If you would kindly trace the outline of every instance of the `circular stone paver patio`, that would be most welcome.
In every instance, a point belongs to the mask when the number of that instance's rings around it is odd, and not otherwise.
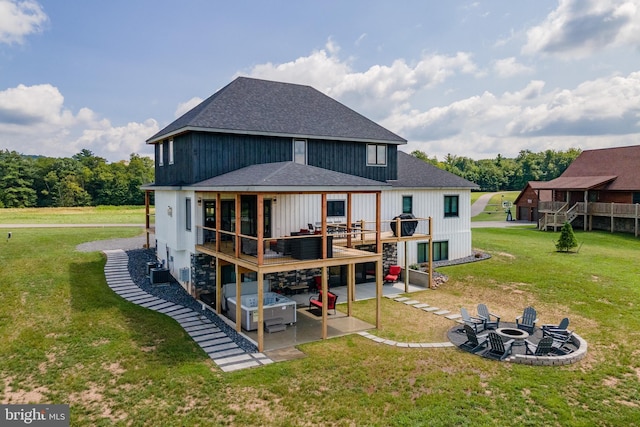
[[[565,346],[572,350],[569,354],[561,354],[545,356],[535,356],[526,354],[526,348],[525,344],[512,346],[512,353],[503,361],[522,364],[546,366],[563,365],[571,364],[580,360],[586,355],[587,349],[587,342],[574,332],[572,337]],[[450,341],[457,347],[463,351],[471,352],[462,345],[468,340],[463,328],[463,324],[459,324],[449,330],[447,334]],[[537,346],[542,337],[542,330],[536,327],[533,333],[526,339]],[[500,328],[517,328],[516,323],[500,322]],[[482,330],[478,335],[482,336],[492,330]],[[477,356],[483,356],[484,349],[475,353]]]

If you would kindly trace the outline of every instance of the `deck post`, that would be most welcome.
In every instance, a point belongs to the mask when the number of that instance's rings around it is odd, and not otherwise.
[[[429,223],[429,245],[428,268],[428,288],[432,290],[433,270],[433,225],[432,217],[428,217]]]
[[[235,264],[236,288],[236,320],[235,318],[236,326],[236,331],[240,333],[242,329],[241,320],[242,322],[241,298],[241,277],[240,270],[238,264]]]
[[[261,352],[264,350],[264,291],[264,275],[259,271],[257,275],[258,289],[258,316],[257,329],[258,347],[258,351]],[[236,301],[242,300],[236,295]],[[239,302],[236,307],[242,306]]]
[[[349,263],[347,266],[347,313],[349,317],[352,316],[352,303],[355,299],[355,264]]]
[[[404,262],[405,276],[404,281],[405,293],[409,293],[409,267],[408,246],[408,242],[406,239],[404,242]],[[398,230],[402,230],[399,227]]]
[[[328,338],[327,328],[328,312],[328,287],[327,268],[325,264],[321,268],[322,290],[322,339],[324,340]]]
[[[150,234],[149,230],[150,226],[150,199],[149,195],[150,191],[146,189],[145,194],[145,216],[146,244],[145,248],[150,248]]]
[[[587,231],[588,208],[588,190],[585,190],[584,195],[584,208],[583,227],[583,231]]]
[[[216,310],[215,308],[217,314],[222,314],[221,308],[222,290],[222,271],[220,259],[218,257],[214,257],[216,270],[215,274],[216,292]]]

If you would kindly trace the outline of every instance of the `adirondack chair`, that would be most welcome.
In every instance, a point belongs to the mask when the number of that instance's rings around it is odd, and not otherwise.
[[[550,324],[545,324],[541,326],[542,331],[544,336],[565,336],[569,333],[568,329],[569,323],[569,319],[566,317],[561,320],[561,321],[558,325]]]
[[[493,313],[490,313],[486,305],[481,303],[477,307],[478,317],[484,320],[484,329],[495,329],[499,328],[500,316]],[[493,318],[495,320],[490,320]]]
[[[511,354],[512,350],[513,339],[506,342],[503,342],[502,338],[495,332],[492,331],[488,333],[489,349],[482,354],[486,357],[497,358],[500,360],[503,360]]]
[[[467,325],[471,326],[476,333],[478,333],[478,327],[480,326],[484,326],[484,320],[479,318],[470,316],[466,308],[462,307],[461,309],[461,313],[462,319],[465,325]]]
[[[545,356],[553,351],[552,344],[553,346],[553,339],[550,337],[544,337],[539,341],[538,346],[527,340],[525,340],[526,349],[525,350],[525,354],[528,354],[536,356]]]
[[[525,331],[530,334],[534,334],[535,325],[538,320],[536,311],[533,307],[529,306],[523,310],[523,315],[516,318],[516,322],[517,328]]]
[[[556,334],[548,336],[552,339],[552,348],[556,353],[561,354],[569,354],[574,350],[566,345],[572,340],[572,332],[568,330],[566,334]]]
[[[467,337],[467,341],[460,346],[466,348],[471,352],[474,353],[487,346],[488,344],[488,339],[486,335],[477,335],[473,328],[466,324],[463,327]]]

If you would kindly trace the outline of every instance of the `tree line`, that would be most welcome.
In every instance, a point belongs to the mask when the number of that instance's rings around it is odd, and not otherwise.
[[[61,207],[111,205],[144,205],[144,193],[139,187],[154,180],[154,164],[152,159],[132,153],[128,161],[109,163],[103,158],[96,156],[89,150],[85,149],[70,158],[54,158],[39,156],[26,156],[13,151],[0,151],[0,207]],[[523,189],[528,181],[547,181],[560,176],[582,150],[573,148],[565,151],[548,150],[537,153],[526,150],[521,151],[515,159],[505,158],[499,155],[494,159],[474,160],[470,158],[448,154],[442,162],[418,150],[411,152],[414,156],[475,183],[479,185],[481,191],[502,191]]]
[[[448,154],[443,161],[439,161],[435,156],[430,157],[424,152],[417,150],[410,153],[414,156],[475,183],[479,186],[481,191],[499,191],[522,190],[529,181],[548,181],[559,177],[580,153],[580,149],[572,148],[565,151],[548,150],[537,153],[526,150],[521,150],[516,158],[504,158],[500,154],[494,159],[474,160],[470,158]]]
[[[89,150],[84,149],[70,158],[54,158],[39,156],[27,156],[8,150],[0,151],[0,208],[47,207],[64,207],[110,205],[144,205],[144,191],[140,190],[141,185],[152,182],[154,178],[154,164],[152,159],[132,153],[128,161],[109,163],[103,158],[96,156]]]

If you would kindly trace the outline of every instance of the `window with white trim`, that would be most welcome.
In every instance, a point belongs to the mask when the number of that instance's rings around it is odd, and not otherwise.
[[[345,216],[345,200],[327,200],[327,217],[341,217]]]
[[[168,144],[168,148],[169,154],[168,152],[169,160],[169,165],[175,164],[174,163],[174,141],[173,139],[169,139]]]
[[[293,159],[295,163],[302,164],[307,164],[307,141],[303,139],[294,139],[293,144]]]
[[[433,242],[433,261],[441,261],[448,260],[448,241],[440,241],[436,242]],[[429,262],[429,244],[426,242],[418,242],[417,245],[417,263]]]
[[[405,213],[412,214],[413,212],[412,208],[413,204],[413,200],[411,195],[407,196],[402,196],[402,213]]]
[[[164,164],[164,143],[162,142],[161,141],[158,145],[158,166],[163,166]]]
[[[383,166],[387,164],[387,146],[383,144],[367,144],[367,165]]]
[[[444,195],[444,217],[459,217],[459,196],[455,195]]]

